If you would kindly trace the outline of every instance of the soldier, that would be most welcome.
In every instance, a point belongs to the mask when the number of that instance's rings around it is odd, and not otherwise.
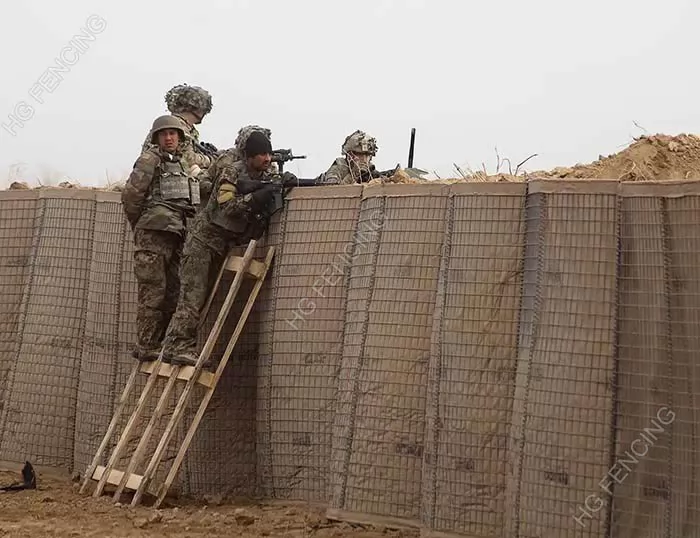
[[[356,130],[346,138],[341,148],[343,156],[336,159],[326,172],[319,177],[320,182],[327,184],[336,184],[345,185],[365,182],[371,178],[375,168],[371,161],[378,151],[377,140],[360,130]]]
[[[182,121],[182,128],[185,133],[185,142],[191,150],[188,154],[192,156],[189,163],[191,173],[195,178],[202,171],[207,169],[211,164],[212,158],[199,149],[195,143],[199,141],[199,133],[195,125],[201,124],[205,116],[210,113],[213,107],[211,95],[204,89],[198,86],[191,86],[183,84],[172,87],[165,95],[165,101],[170,114]],[[151,143],[149,134],[141,149],[146,150]],[[207,185],[203,183],[202,188],[205,199],[208,195]]]
[[[152,361],[158,358],[166,328],[175,309],[179,291],[179,268],[182,249],[186,235],[187,221],[194,217],[201,196],[198,181],[190,176],[186,164],[189,150],[181,120],[170,115],[163,115],[154,120],[151,131],[150,145],[137,159],[121,195],[123,208],[134,235],[134,271],[138,284],[137,333],[137,346],[132,356],[140,361]]]
[[[176,311],[172,318],[165,341],[163,360],[175,365],[194,366],[198,358],[197,347],[197,331],[202,310],[219,267],[232,246],[241,245],[252,239],[260,238],[269,224],[268,206],[274,202],[274,190],[267,186],[245,195],[238,193],[235,186],[239,178],[264,180],[273,178],[269,171],[272,157],[272,146],[263,129],[245,133],[238,141],[243,153],[243,160],[237,159],[238,148],[228,150],[214,162],[207,172],[213,182],[214,190],[207,205],[200,210],[188,234],[184,249],[181,271],[181,289]],[[212,366],[209,360],[204,367]]]
[[[254,124],[253,124],[242,127],[238,132],[237,137],[234,143],[234,147],[231,151],[232,155],[235,160],[242,160],[245,158],[244,153],[244,144],[250,134],[255,131],[258,131],[262,133],[269,139],[271,139],[271,133],[270,129],[261,127]],[[275,162],[271,162],[269,169],[269,172],[274,175],[279,172],[279,168]]]

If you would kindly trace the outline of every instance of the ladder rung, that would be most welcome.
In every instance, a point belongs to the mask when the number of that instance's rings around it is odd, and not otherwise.
[[[202,370],[198,377],[197,382],[205,387],[210,388],[214,386],[214,374],[208,371]],[[184,366],[179,369],[177,377],[178,380],[188,381],[193,375],[195,368],[191,366]],[[158,374],[159,376],[169,378],[173,370],[173,366],[162,362]],[[146,362],[141,364],[140,369],[142,373],[150,374],[154,371],[155,362]]]
[[[265,274],[266,268],[265,264],[256,260],[251,260],[246,274],[258,279],[262,277]],[[229,271],[238,272],[240,271],[243,265],[243,257],[229,256],[226,262],[225,269]]]
[[[131,474],[128,479],[125,487],[134,491],[138,489],[141,483],[143,477],[141,475]],[[122,479],[124,472],[119,470],[113,469],[110,473],[106,482],[112,485],[118,486]],[[92,477],[94,480],[99,481],[102,477],[106,468],[105,466],[97,466]]]

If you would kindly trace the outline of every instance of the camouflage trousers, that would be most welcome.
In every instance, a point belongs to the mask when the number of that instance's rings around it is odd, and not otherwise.
[[[184,239],[180,234],[165,231],[138,229],[134,230],[135,251],[134,256],[134,271],[138,286],[137,327],[137,343],[140,351],[160,351],[167,327],[176,308],[180,287],[179,271]]]
[[[211,244],[216,242],[206,242],[195,234],[190,234],[187,239],[184,250],[180,274],[181,283],[180,294],[176,310],[171,320],[165,342],[164,356],[170,356],[197,352],[198,332],[202,310],[207,301],[208,296],[216,280],[216,276],[220,267],[224,260],[224,252],[223,243],[216,248]]]

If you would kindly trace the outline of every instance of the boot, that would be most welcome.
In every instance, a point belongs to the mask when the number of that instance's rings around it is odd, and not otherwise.
[[[199,359],[199,355],[197,353],[190,351],[183,351],[181,352],[176,352],[168,357],[168,362],[174,366],[190,366],[194,367]],[[208,358],[203,365],[203,369],[210,370],[213,365],[211,358]]]

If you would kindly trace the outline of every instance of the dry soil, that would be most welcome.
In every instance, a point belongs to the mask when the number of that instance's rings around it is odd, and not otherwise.
[[[330,538],[340,537],[359,538],[401,538],[418,537],[418,532],[355,525],[325,520],[323,509],[304,506],[209,499],[209,503],[177,501],[178,506],[163,507],[159,510],[143,506],[114,505],[111,496],[106,495],[96,499],[89,494],[79,495],[79,485],[66,477],[49,471],[38,473],[38,489],[8,493],[0,492],[0,537],[54,537],[58,538],[71,537],[171,537],[175,538],[231,536],[276,538],[281,537]],[[0,487],[20,480],[19,465],[16,472],[9,472],[5,466],[0,470]]]

